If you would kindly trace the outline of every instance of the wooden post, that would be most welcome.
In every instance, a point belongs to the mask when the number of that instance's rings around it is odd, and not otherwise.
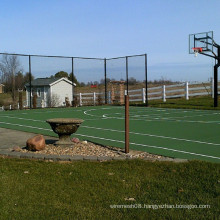
[[[129,153],[129,95],[126,95],[125,98],[125,153]]]
[[[19,91],[19,109],[22,110],[23,108],[23,100],[22,97],[23,99],[22,95],[23,95],[22,91]]]
[[[37,107],[37,94],[33,94],[33,108],[36,109]]]

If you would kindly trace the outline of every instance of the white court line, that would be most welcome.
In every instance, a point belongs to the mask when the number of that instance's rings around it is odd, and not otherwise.
[[[0,122],[0,124],[14,125],[16,126],[23,127],[32,128],[41,130],[52,131],[51,129],[48,129],[31,126],[25,125],[16,124],[4,122]]]
[[[142,133],[132,132],[130,131],[131,134],[139,135],[143,136],[147,136],[161,138],[174,140],[181,141],[191,142],[203,144],[219,146],[220,144],[208,142],[194,140],[179,138],[171,137],[167,136],[157,135]],[[85,126],[81,125],[81,127],[88,128],[96,129],[99,130],[103,130],[115,132],[124,132],[124,131],[112,129],[98,128],[97,127]],[[25,120],[41,122],[46,122],[43,120],[39,120],[23,118],[19,118],[11,116],[0,116],[2,117],[13,118],[21,120]],[[89,120],[97,120],[95,119],[86,119]],[[103,115],[102,117],[108,117],[104,115]]]
[[[213,145],[219,146],[220,144],[206,142],[194,140],[178,138],[165,136],[157,135],[142,133],[132,132],[130,131],[131,135],[132,134],[144,136],[148,136],[152,137],[168,139],[181,141],[192,142],[198,143],[202,144]],[[102,128],[87,126],[82,125],[79,127],[82,127],[92,129],[103,130],[115,132],[119,132],[123,133],[126,131],[111,129]],[[38,120],[22,118],[13,117],[5,116],[5,117],[9,118],[13,118],[21,120],[25,120],[41,122],[46,122],[43,120]],[[94,120],[96,120],[95,118]],[[104,118],[104,115],[103,116]]]
[[[130,116],[129,120],[138,121],[164,121],[173,122],[190,123],[197,123],[210,124],[214,124],[219,125],[220,123],[220,121],[197,121],[183,120],[179,119],[165,118],[159,118],[161,117],[155,118],[149,118],[151,119],[139,118],[141,119],[131,118]],[[109,114],[106,114],[104,115],[105,119],[115,119],[124,120],[124,117],[112,117],[107,115]]]
[[[13,118],[21,120],[27,120],[39,122],[44,122],[46,121],[34,119],[23,118],[11,116],[0,116],[0,117]]]
[[[171,118],[163,118],[159,117],[157,118],[143,119],[143,118],[138,119],[130,118],[130,120],[148,121],[160,121],[158,120],[162,121],[166,120],[172,122],[179,122],[192,123],[196,123],[213,124],[220,124],[220,121],[192,121],[188,120],[174,119],[170,117]],[[98,117],[106,119],[117,119],[122,120],[125,118],[123,117],[113,117],[107,115],[109,114],[105,114],[101,116],[97,115],[94,115],[87,112],[94,111],[98,110],[96,109],[91,109],[83,112],[85,113],[83,114],[94,117]]]
[[[149,145],[134,143],[130,142],[131,145],[143,146],[147,147],[152,148],[164,149],[165,150],[177,152],[187,154],[195,155],[205,157],[217,159],[220,159],[219,157],[212,156],[208,155],[199,154],[185,151],[172,149],[167,148],[158,146]],[[91,136],[80,134],[74,134],[80,136],[93,138],[103,140],[111,141],[113,142],[124,143],[126,142],[118,140],[103,138],[99,137]],[[0,124],[14,125],[22,127],[32,128],[41,130],[52,131],[49,129],[42,128],[31,126],[24,126],[24,125],[8,123],[4,122],[0,122]]]
[[[81,112],[85,110],[82,109],[80,110],[68,110],[62,111],[64,110],[60,111],[43,111],[43,110],[39,112],[35,112],[34,110],[30,112],[26,111],[28,112],[20,112],[16,111],[18,112],[13,112],[14,114],[12,115],[18,115],[23,114],[28,115],[28,113],[34,114],[38,114],[51,113],[56,112],[57,113],[61,112],[59,113],[68,112],[76,112],[74,111]],[[13,114],[7,114],[1,113],[5,116],[10,116]]]
[[[134,143],[131,142],[128,144],[133,145],[142,146],[152,148],[156,148],[165,150],[172,151],[180,153],[195,155],[203,157],[213,158],[214,159],[219,159],[220,161],[220,157],[210,156],[211,155],[206,155],[190,152],[179,150],[172,149],[158,146],[149,145]],[[80,134],[76,134],[74,135],[80,136],[92,138],[97,139],[110,141],[115,142],[122,143],[126,143],[123,141],[117,140],[104,138],[92,136]]]
[[[170,139],[180,141],[192,142],[202,144],[213,145],[220,146],[220,144],[216,143],[207,142],[203,141],[192,140],[188,139],[178,138],[166,136],[156,135],[143,133],[131,132],[131,131],[128,133],[132,134],[144,136],[147,136],[159,138]],[[100,128],[88,126],[84,126],[82,125],[79,127],[82,127],[92,129],[103,130],[115,132],[125,133],[125,131],[112,129]]]
[[[206,113],[204,112],[210,113],[210,115],[217,113],[218,115],[220,112],[220,111],[214,110],[206,110],[190,109],[179,109],[163,108],[149,107],[145,108],[147,107],[135,107],[131,106],[128,108],[133,109],[138,109],[137,113],[138,112],[146,112],[144,113],[151,112],[156,112],[154,111],[162,112],[160,111],[165,112],[167,112],[171,114],[172,113],[196,113],[200,112],[201,113]],[[160,110],[157,110],[158,109]],[[139,111],[140,110],[142,111]]]
[[[197,117],[212,116],[216,116],[218,114],[220,115],[220,113],[214,113],[212,114],[205,114],[197,115],[199,114],[195,115],[190,115],[186,116],[188,115],[182,116],[173,116],[167,118],[170,119],[168,118],[173,119],[189,118]],[[157,114],[148,114],[138,115],[134,113],[131,113],[130,116],[135,117],[149,117],[156,116],[160,118],[163,118],[164,116],[165,115]],[[169,114],[171,113],[167,113],[165,114]],[[118,114],[123,114],[121,113],[120,113]]]

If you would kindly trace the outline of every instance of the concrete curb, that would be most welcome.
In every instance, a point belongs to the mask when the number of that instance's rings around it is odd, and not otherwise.
[[[54,155],[38,154],[32,153],[14,152],[7,150],[1,150],[0,153],[1,156],[16,158],[25,159],[45,160],[56,161],[95,161],[99,162],[108,161],[114,161],[131,160],[138,159],[136,158],[119,156],[119,157],[98,156],[87,156],[77,155],[73,156],[67,155]],[[183,159],[175,158],[174,159],[170,158],[163,158],[159,159],[155,158],[143,158],[143,160],[148,161],[160,161],[173,162],[177,163],[188,162],[188,160],[187,159]]]

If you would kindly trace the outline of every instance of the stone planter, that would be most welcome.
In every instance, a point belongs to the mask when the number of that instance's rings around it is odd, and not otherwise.
[[[53,131],[59,136],[59,139],[56,143],[55,141],[55,145],[58,145],[62,147],[72,146],[75,144],[70,140],[70,136],[74,133],[76,132],[83,120],[74,118],[55,118],[53,119],[49,119],[45,121],[48,123],[49,123]]]

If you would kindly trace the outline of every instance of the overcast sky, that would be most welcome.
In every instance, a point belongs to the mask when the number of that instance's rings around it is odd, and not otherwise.
[[[205,81],[212,76],[213,72],[212,68],[214,61],[210,58],[200,55],[196,58],[192,55],[188,55],[188,34],[209,31],[214,31],[214,38],[217,43],[220,43],[220,20],[219,16],[220,0],[131,0],[29,0],[0,0],[0,52],[8,52],[34,54],[59,55],[72,56],[97,57],[104,58],[147,53],[148,55],[148,61],[149,79],[157,79],[162,78],[174,80],[191,81]]]

